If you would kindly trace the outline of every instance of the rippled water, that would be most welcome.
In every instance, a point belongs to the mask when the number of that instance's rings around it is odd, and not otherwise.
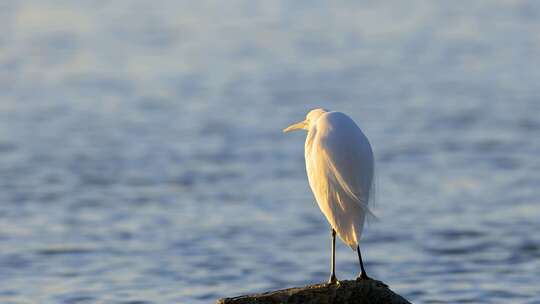
[[[302,118],[309,109],[319,105],[348,113],[362,126],[374,146],[377,162],[377,195],[375,211],[382,220],[367,226],[362,251],[371,275],[388,283],[392,289],[416,303],[540,303],[540,85],[540,5],[537,1],[443,2],[413,1],[353,1],[330,4],[322,1],[167,1],[154,4],[149,1],[7,1],[0,2],[0,202],[0,303],[210,303],[219,297],[325,281],[329,270],[329,228],[313,200],[304,174],[302,134],[283,135],[280,129]],[[358,272],[355,254],[340,242],[337,255],[338,279],[353,278]]]

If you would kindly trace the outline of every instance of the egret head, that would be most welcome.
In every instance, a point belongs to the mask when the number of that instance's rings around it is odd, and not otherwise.
[[[317,121],[320,116],[325,113],[330,111],[322,108],[317,108],[312,110],[306,115],[306,119],[300,122],[296,123],[293,124],[283,130],[284,133],[291,132],[289,131],[299,130],[301,129],[309,131],[309,130]]]

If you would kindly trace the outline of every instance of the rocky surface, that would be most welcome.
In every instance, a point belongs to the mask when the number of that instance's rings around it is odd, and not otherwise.
[[[387,285],[380,281],[374,280],[362,280],[360,281],[340,281],[338,285],[324,284],[318,284],[301,287],[268,292],[258,294],[248,295],[230,298],[219,299],[216,304],[286,304],[316,304],[369,304],[382,303],[403,304],[411,304],[407,300],[390,290]]]

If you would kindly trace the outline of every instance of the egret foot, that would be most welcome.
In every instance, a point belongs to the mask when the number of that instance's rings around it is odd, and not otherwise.
[[[362,272],[356,279],[357,281],[366,280],[371,280],[371,278],[367,276],[368,275],[364,273],[366,272]]]
[[[331,275],[331,276],[328,281],[328,284],[332,285],[334,284],[339,285],[339,281],[337,279],[335,275]]]

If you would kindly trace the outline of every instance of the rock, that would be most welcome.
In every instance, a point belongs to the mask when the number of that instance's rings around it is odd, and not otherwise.
[[[322,284],[318,284],[301,287],[268,292],[259,294],[247,295],[230,298],[219,299],[216,304],[303,304],[369,304],[373,304],[377,303],[384,304],[388,303],[397,304],[411,304],[407,300],[391,291],[386,284],[380,281],[371,280],[351,281],[340,281],[338,285]]]

